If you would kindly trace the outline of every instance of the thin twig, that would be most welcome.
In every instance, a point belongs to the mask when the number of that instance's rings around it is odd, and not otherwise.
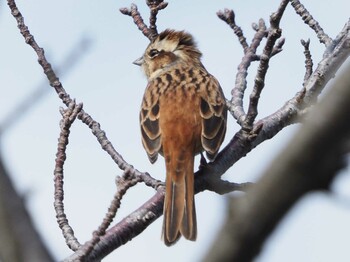
[[[147,4],[150,10],[150,15],[149,19],[150,23],[149,28],[144,22],[144,21],[135,4],[132,4],[130,8],[120,8],[120,12],[125,15],[131,16],[133,19],[139,30],[151,41],[155,38],[158,34],[156,23],[157,19],[157,15],[159,11],[166,8],[168,4],[169,3],[162,1],[164,0],[146,0],[146,4]]]
[[[127,15],[132,17],[134,22],[137,26],[140,31],[149,39],[151,40],[151,34],[150,30],[144,22],[144,21],[135,4],[132,4],[130,8],[131,9],[125,8],[120,8],[120,12],[125,15]]]
[[[217,13],[217,15],[220,19],[224,21],[231,27],[238,38],[241,45],[242,45],[244,53],[246,53],[249,46],[248,45],[245,37],[244,36],[242,29],[235,23],[235,14],[233,10],[228,9],[224,9],[224,11],[219,10]]]
[[[270,19],[270,23],[271,27],[269,28],[268,33],[266,44],[264,48],[263,53],[260,57],[260,61],[255,79],[254,84],[253,90],[251,94],[247,114],[242,125],[243,129],[250,133],[253,128],[253,124],[258,113],[258,109],[257,108],[260,96],[265,84],[265,79],[269,65],[269,61],[277,39],[281,37],[282,30],[279,26],[280,21],[287,5],[289,1],[288,0],[284,0],[280,5],[277,11],[271,15]]]
[[[140,234],[152,223],[159,217],[162,215],[163,209],[163,204],[165,189],[164,187],[160,187],[157,193],[150,199],[140,207],[108,230],[104,236],[102,236],[98,244],[94,246],[94,247],[90,254],[86,257],[84,261],[98,261],[105,257],[109,254],[114,250],[131,240],[135,237]],[[68,262],[75,261],[79,261],[79,256],[78,251],[70,256],[63,260]]]
[[[307,92],[305,96],[304,103],[310,106],[317,102],[317,98],[323,89],[325,84],[332,78],[333,78],[338,69],[349,55],[350,47],[350,18],[336,38],[336,42],[335,40],[333,45],[325,50],[322,61],[318,65],[314,72],[309,78],[306,84]]]
[[[237,121],[238,125],[243,125],[243,121],[245,120],[246,114],[243,107],[243,101],[244,93],[247,87],[247,83],[246,78],[248,74],[248,69],[252,62],[256,57],[256,51],[260,44],[262,40],[267,34],[265,25],[264,21],[260,18],[258,27],[253,39],[244,56],[243,57],[241,62],[238,67],[238,71],[236,77],[235,85],[231,92],[232,97],[230,103],[228,103],[228,108],[230,112]]]
[[[291,4],[295,10],[298,15],[302,18],[305,24],[307,24],[310,28],[314,30],[320,42],[324,44],[327,47],[332,44],[332,39],[327,35],[319,24],[312,16],[306,8],[297,0],[290,0]]]
[[[167,7],[168,3],[163,1],[164,0],[146,0],[146,3],[150,9],[150,19],[149,17],[150,25],[149,27],[150,31],[150,35],[151,39],[154,39],[158,34],[156,23],[157,19],[157,15],[159,11]]]
[[[117,177],[116,182],[117,186],[117,190],[105,216],[101,224],[98,229],[93,232],[93,236],[91,240],[86,243],[82,248],[78,250],[77,254],[80,260],[84,261],[86,257],[90,254],[96,244],[100,242],[102,236],[105,235],[106,231],[112,222],[115,217],[117,212],[121,205],[121,201],[123,197],[126,193],[128,189],[134,186],[141,181],[141,176],[136,176],[132,172],[132,170],[125,170],[122,177]]]
[[[75,120],[78,114],[82,109],[82,104],[76,104],[74,100],[69,105],[67,109],[61,109],[62,119],[60,123],[61,132],[59,136],[56,157],[56,163],[54,171],[54,180],[55,190],[54,195],[55,197],[54,206],[56,213],[57,222],[62,231],[63,235],[66,240],[68,247],[74,251],[78,249],[81,245],[74,235],[74,232],[72,228],[69,224],[68,220],[64,211],[64,206],[63,201],[64,197],[63,182],[64,175],[63,172],[63,168],[66,158],[66,149],[68,144],[69,130],[72,124]]]
[[[278,54],[279,53],[283,50],[282,48],[285,42],[285,38],[281,38],[274,47],[271,53],[271,57],[273,57],[273,56]]]
[[[304,48],[305,62],[305,67],[306,71],[305,72],[303,86],[305,86],[306,82],[310,77],[313,72],[313,63],[311,53],[309,48],[310,40],[309,38],[307,41],[303,40],[301,40],[301,44],[302,44]]]
[[[18,27],[21,33],[24,38],[26,43],[32,47],[36,53],[38,57],[38,61],[42,68],[43,68],[44,72],[48,79],[50,84],[56,91],[59,95],[64,104],[67,106],[73,101],[65,91],[61,83],[52,68],[50,63],[46,59],[44,52],[44,49],[39,46],[35,40],[33,35],[30,32],[27,26],[25,25],[23,16],[18,9],[14,0],[8,0],[8,6],[10,7],[12,15],[16,19]]]
[[[247,182],[245,183],[236,183],[224,180],[219,177],[215,176],[210,176],[212,177],[206,177],[206,178],[202,180],[198,177],[198,183],[196,183],[196,191],[201,191],[206,190],[214,192],[221,195],[234,192],[246,192],[246,191],[249,187],[254,185],[254,183]]]

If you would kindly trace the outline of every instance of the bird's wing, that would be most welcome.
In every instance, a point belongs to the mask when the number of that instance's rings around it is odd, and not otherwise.
[[[148,85],[145,92],[141,107],[140,116],[140,122],[142,139],[142,143],[146,151],[150,161],[152,164],[156,161],[158,157],[158,153],[161,148],[161,134],[159,126],[159,93],[155,92],[157,89],[156,83],[152,81]]]
[[[213,76],[209,75],[210,76],[206,78],[208,82],[204,85],[204,89],[201,93],[200,110],[200,114],[202,118],[202,131],[201,138],[202,146],[206,152],[208,159],[213,160],[216,156],[220,146],[223,142],[226,131],[227,111],[224,95],[219,83]]]

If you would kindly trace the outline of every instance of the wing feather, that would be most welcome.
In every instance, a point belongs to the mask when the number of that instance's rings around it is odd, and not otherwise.
[[[205,87],[205,91],[202,94],[200,105],[200,114],[202,118],[202,130],[201,139],[202,145],[207,154],[208,157],[211,161],[215,158],[222,143],[226,132],[227,111],[224,97],[223,92],[217,80],[213,76],[209,76]]]
[[[161,131],[159,127],[159,97],[158,93],[152,91],[157,88],[154,82],[150,82],[146,89],[141,107],[140,116],[140,122],[142,139],[142,143],[146,151],[148,156],[151,163],[153,163],[157,160],[159,151],[161,150]]]

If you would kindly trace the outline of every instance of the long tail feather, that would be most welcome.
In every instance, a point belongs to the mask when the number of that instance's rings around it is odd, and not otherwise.
[[[167,169],[166,184],[166,191],[164,205],[163,237],[165,244],[169,246],[175,243],[182,235],[189,240],[195,240],[197,233],[196,219],[194,199],[194,178],[193,173],[194,157],[191,153],[186,155],[183,153],[178,156],[174,157],[176,161],[172,163],[172,161],[167,162],[166,169]]]
[[[194,191],[194,177],[193,170],[194,160],[194,156],[193,159],[189,159],[187,162],[185,174],[185,181],[186,189],[185,200],[184,213],[182,223],[180,230],[181,233],[185,238],[193,241],[196,240],[197,233],[196,216],[195,210]]]

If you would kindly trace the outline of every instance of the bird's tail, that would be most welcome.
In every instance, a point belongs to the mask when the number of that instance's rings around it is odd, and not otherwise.
[[[193,171],[194,161],[194,156],[193,152],[185,153],[187,152],[180,152],[176,156],[173,151],[171,157],[166,157],[166,191],[164,205],[164,210],[163,231],[162,236],[164,241],[167,246],[174,244],[182,235],[187,239],[194,241],[197,235],[197,228],[194,197],[194,175]]]

